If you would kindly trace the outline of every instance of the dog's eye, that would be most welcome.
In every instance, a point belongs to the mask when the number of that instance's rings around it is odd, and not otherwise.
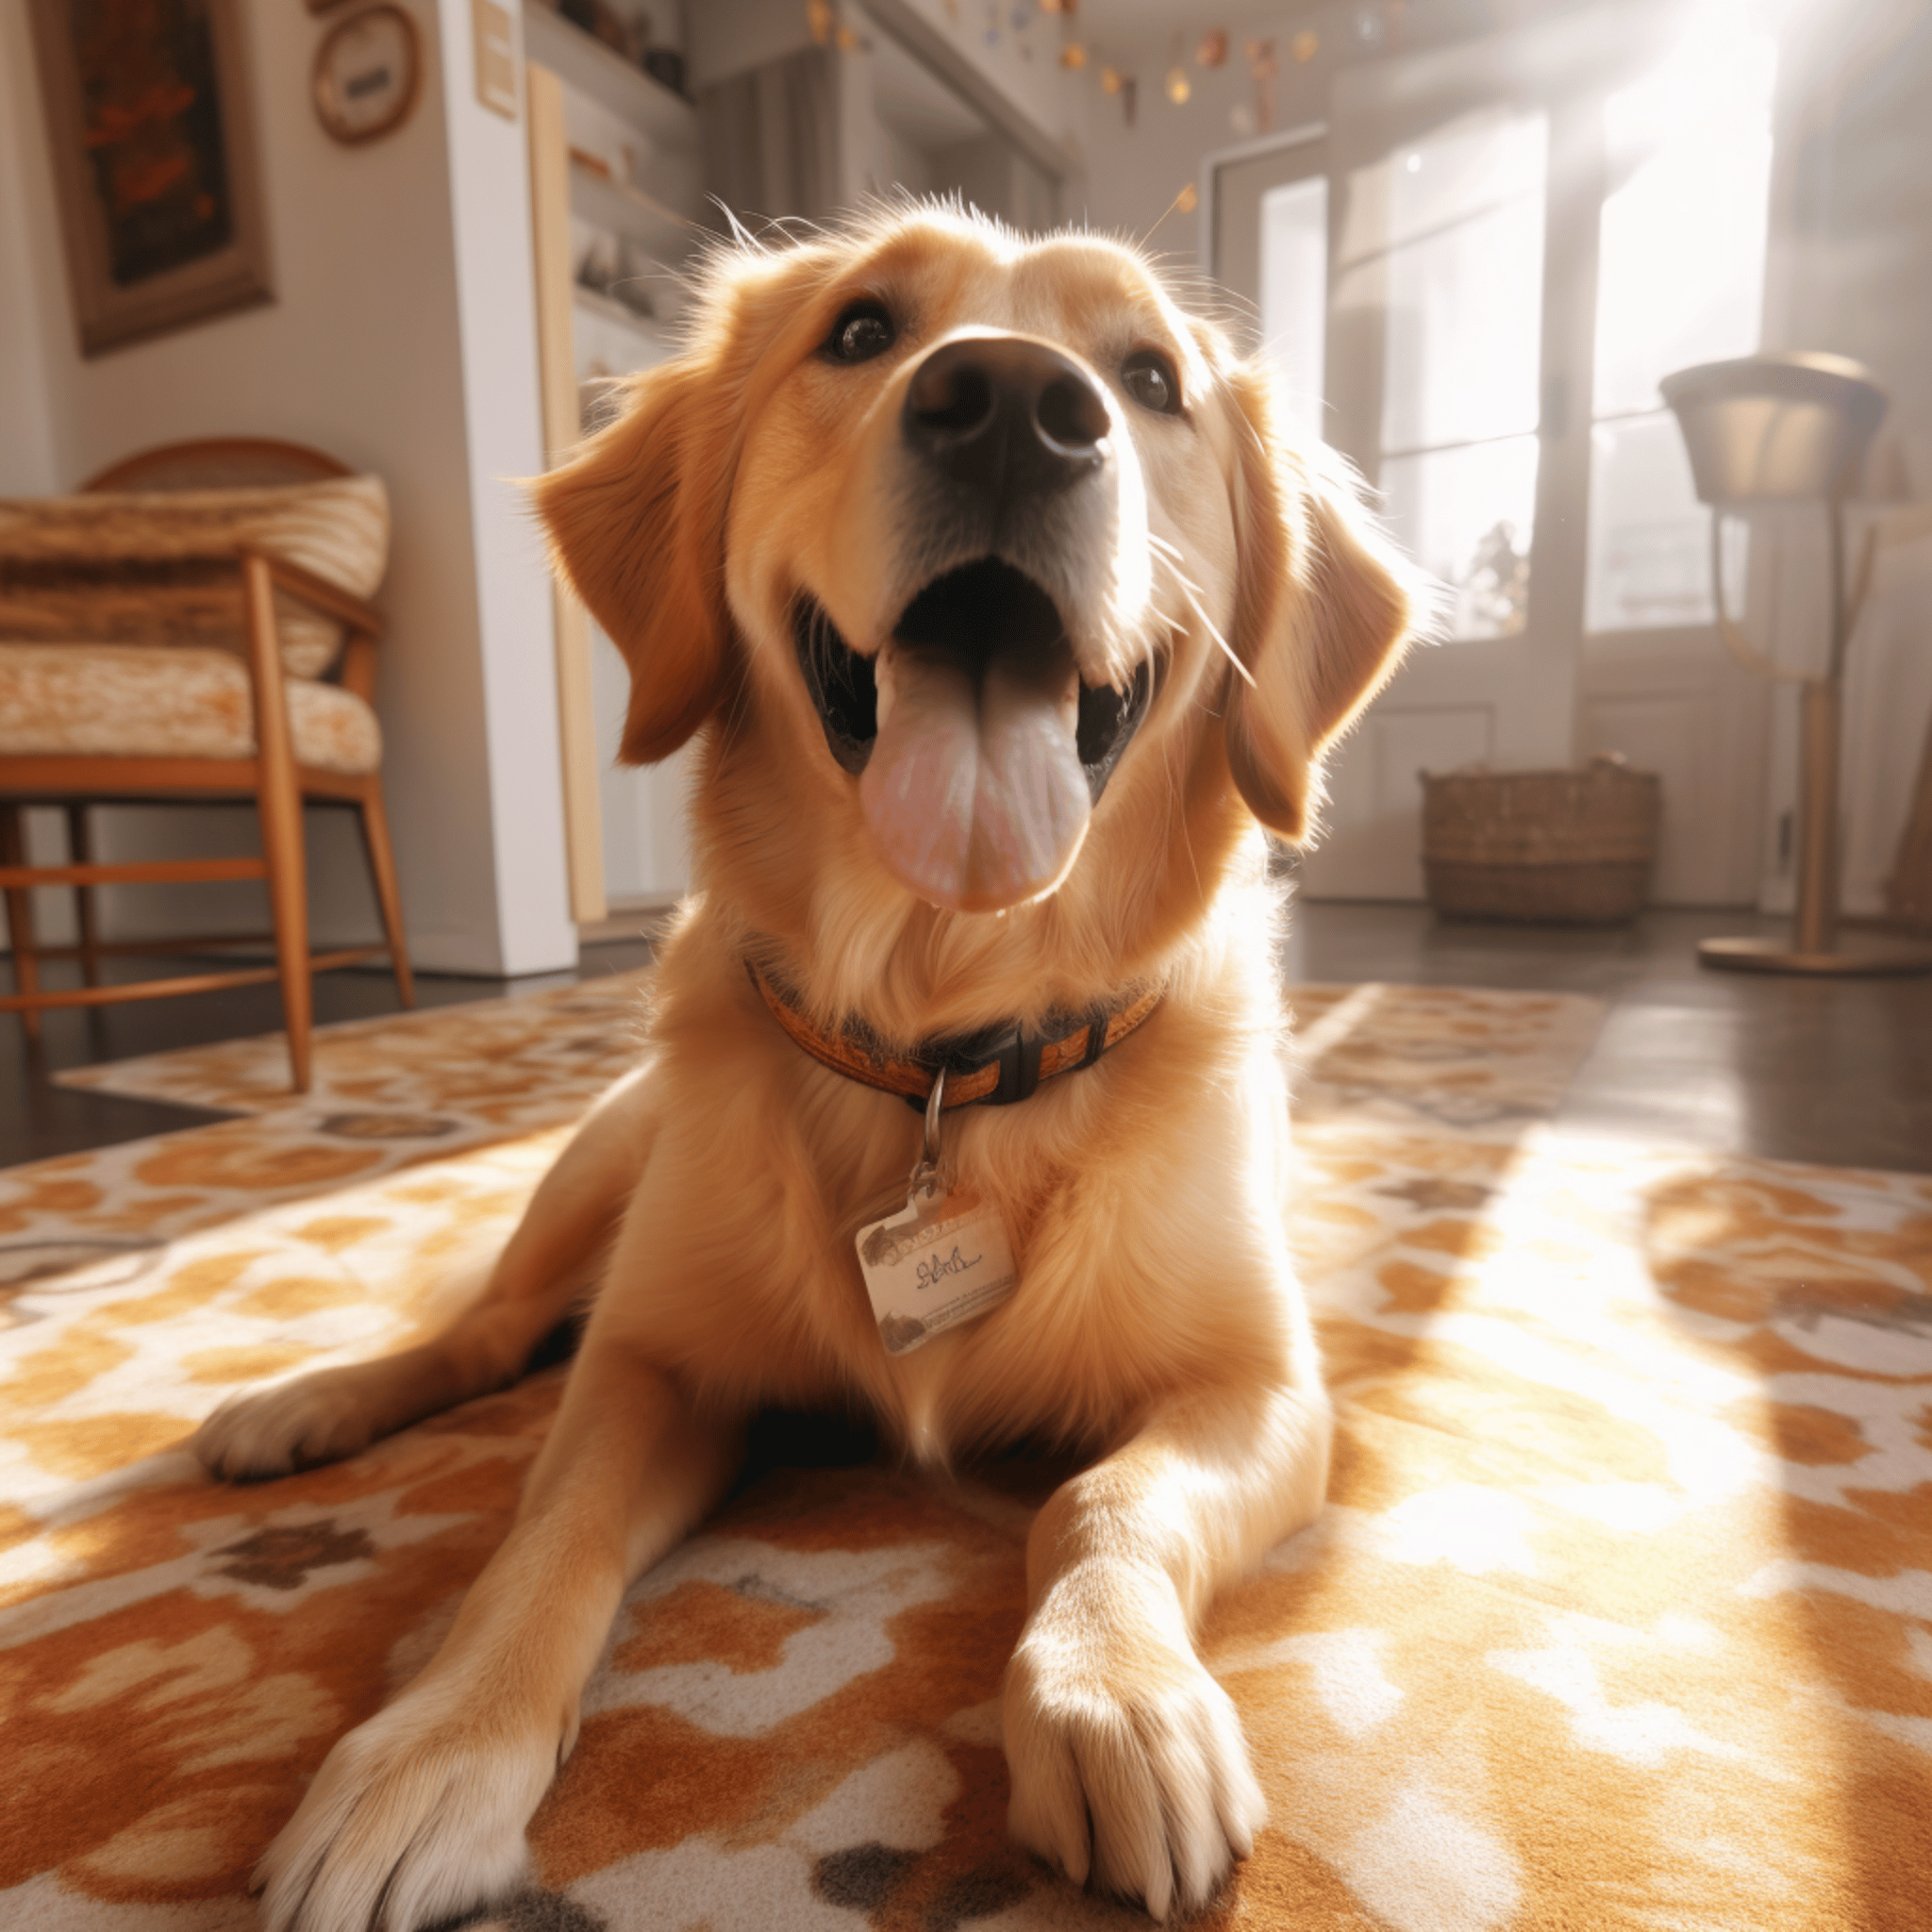
[[[1121,379],[1128,393],[1144,408],[1156,413],[1172,414],[1180,409],[1180,388],[1177,375],[1171,360],[1161,352],[1150,349],[1139,351],[1129,357],[1122,367]]]
[[[872,298],[852,303],[841,311],[833,325],[825,344],[825,352],[835,362],[857,363],[870,359],[891,348],[897,334],[891,316],[883,304]]]

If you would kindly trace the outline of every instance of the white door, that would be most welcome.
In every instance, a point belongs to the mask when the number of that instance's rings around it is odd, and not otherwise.
[[[1305,862],[1306,890],[1318,897],[1420,898],[1420,774],[1480,762],[1509,769],[1563,764],[1601,748],[1663,774],[1667,822],[1657,897],[1680,901],[1749,900],[1755,889],[1764,701],[1721,654],[1705,587],[1707,527],[1655,379],[1671,367],[1754,347],[1763,269],[1762,152],[1734,145],[1769,109],[1754,48],[1725,45],[1732,85],[1686,90],[1682,25],[1692,9],[1603,8],[1465,47],[1361,66],[1339,75],[1326,142],[1327,311],[1315,359],[1323,371],[1324,433],[1378,490],[1391,531],[1444,587],[1436,642],[1420,648],[1330,761],[1324,833]],[[1282,232],[1282,201],[1243,190],[1243,157],[1213,179],[1216,272],[1259,305],[1264,337],[1307,335],[1308,290],[1280,270],[1307,242]],[[1640,224],[1657,221],[1659,193],[1675,212],[1674,250],[1648,251]],[[1294,156],[1283,153],[1275,195],[1294,190]],[[1259,240],[1245,255],[1233,228],[1243,220]]]

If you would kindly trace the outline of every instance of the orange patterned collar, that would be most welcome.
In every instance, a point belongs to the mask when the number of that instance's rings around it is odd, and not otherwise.
[[[1036,1032],[1015,1021],[997,1024],[972,1034],[924,1041],[908,1054],[894,1053],[855,1022],[832,1033],[821,1029],[769,973],[747,959],[747,972],[774,1016],[795,1043],[823,1065],[850,1079],[902,1097],[916,1108],[924,1107],[938,1071],[945,1069],[944,1110],[974,1104],[1006,1105],[1029,1098],[1042,1080],[1087,1068],[1149,1019],[1164,996],[1158,988],[1146,989]]]

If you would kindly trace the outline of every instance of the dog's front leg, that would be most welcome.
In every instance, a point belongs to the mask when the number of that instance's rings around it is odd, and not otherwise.
[[[525,1869],[525,1825],[576,1737],[579,1698],[627,1582],[674,1544],[713,1504],[732,1468],[737,1428],[698,1413],[672,1379],[620,1342],[599,1340],[594,1324],[508,1537],[468,1594],[451,1633],[429,1666],[392,1704],[338,1742],[258,1869],[267,1932],[407,1932],[451,1918],[508,1890]]]
[[[1319,1511],[1325,1488],[1331,1424],[1325,1395],[1314,1387],[1205,1391],[1163,1404],[1125,1446],[1058,1491],[1042,1510],[1028,1540],[1028,1619],[1005,1687],[1005,1735],[1012,1789],[1008,1826],[1022,1843],[1080,1880],[1143,1901],[1154,1918],[1204,1902],[1236,1858],[1247,1857],[1266,1811],[1231,1701],[1198,1660],[1192,1627],[1216,1589]]]

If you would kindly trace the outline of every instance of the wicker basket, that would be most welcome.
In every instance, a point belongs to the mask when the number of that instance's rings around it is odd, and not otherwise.
[[[1477,769],[1444,774],[1421,774],[1424,792],[1423,853],[1429,900],[1441,916],[1452,919],[1579,924],[1617,924],[1631,921],[1645,901],[1655,862],[1661,808],[1660,785],[1657,774],[1629,771],[1618,756],[1601,755],[1583,769],[1499,773]]]

